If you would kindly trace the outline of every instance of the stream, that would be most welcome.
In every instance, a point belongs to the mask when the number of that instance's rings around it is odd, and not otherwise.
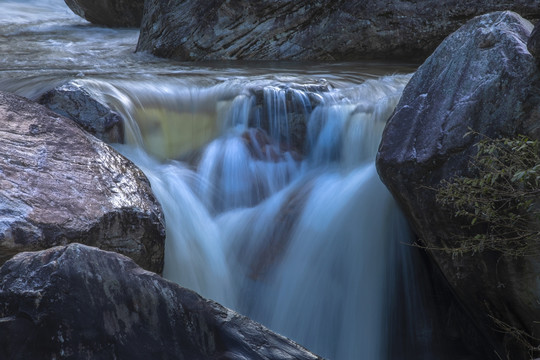
[[[292,339],[327,359],[434,359],[431,322],[425,309],[428,305],[421,265],[407,224],[376,172],[375,157],[385,124],[416,66],[403,63],[360,62],[338,63],[248,62],[183,63],[134,52],[139,30],[98,28],[73,14],[61,0],[0,1],[0,89],[34,99],[50,89],[70,81],[83,88],[123,116],[126,142],[112,145],[144,171],[164,211],[167,231],[164,277],[235,310]]]

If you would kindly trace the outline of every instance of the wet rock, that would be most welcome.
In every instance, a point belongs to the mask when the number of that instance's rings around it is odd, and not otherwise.
[[[250,126],[260,128],[267,132],[275,140],[283,144],[300,153],[304,153],[307,149],[306,143],[307,125],[310,116],[314,108],[323,102],[321,93],[330,91],[331,87],[327,83],[315,85],[295,85],[295,84],[275,86],[269,86],[250,89],[252,100],[252,107],[249,122]]]
[[[493,348],[503,357],[508,353],[512,359],[529,359],[528,354],[517,344],[509,333],[493,332],[495,327],[490,315],[538,338],[540,334],[540,307],[538,303],[540,292],[537,283],[540,272],[540,260],[537,256],[510,258],[487,250],[475,255],[456,256],[434,249],[447,246],[454,248],[459,234],[466,235],[467,231],[448,209],[444,209],[436,202],[434,189],[444,180],[456,176],[473,176],[473,170],[468,165],[480,136],[464,136],[470,129],[492,138],[524,134],[540,140],[540,74],[533,58],[525,47],[534,26],[513,12],[497,12],[475,18],[447,38],[416,72],[405,89],[396,110],[386,126],[377,159],[377,165],[380,176],[398,201],[433,258],[452,287],[459,300],[467,309],[473,321],[491,340],[491,350],[485,353],[485,358],[496,358]]]
[[[274,142],[279,143],[284,152],[289,150],[298,154],[305,154],[307,147],[306,141],[307,133],[307,124],[312,111],[324,102],[322,94],[330,92],[333,87],[325,80],[314,83],[298,84],[294,83],[282,84],[265,84],[247,89],[245,94],[237,96],[232,102],[229,113],[232,118],[228,121],[233,124],[239,118],[246,117],[247,126],[264,130]]]
[[[142,269],[129,259],[121,255],[78,244],[72,244],[38,252],[18,254],[0,269],[0,358],[13,359],[182,359],[196,360],[201,359],[321,359],[291,341],[274,333],[257,323],[197,294]]]
[[[123,143],[123,124],[121,116],[96,99],[82,87],[72,82],[60,86],[43,94],[38,101],[40,104],[44,105],[56,113],[74,120],[86,130],[100,139],[108,143]]]
[[[373,58],[425,59],[443,39],[470,18],[490,11],[513,10],[524,16],[536,19],[540,18],[540,4],[538,0],[526,2],[503,2],[496,0],[482,0],[474,3],[464,0],[446,0],[438,2],[436,7],[430,0],[405,1],[401,0],[382,1],[318,0],[274,0],[252,1],[246,0],[224,1],[172,1],[148,0],[145,7],[137,51],[147,51],[158,56],[188,61],[225,59],[278,60],[351,60]]]
[[[79,242],[124,254],[132,258],[144,268],[158,272],[162,270],[165,233],[161,209],[154,197],[149,183],[143,173],[130,162],[107,145],[88,134],[72,121],[28,100],[11,94],[0,92],[0,183],[0,264],[19,252],[43,249],[72,242]]]
[[[65,0],[65,2],[73,12],[92,23],[112,27],[140,27],[144,4],[144,0]]]

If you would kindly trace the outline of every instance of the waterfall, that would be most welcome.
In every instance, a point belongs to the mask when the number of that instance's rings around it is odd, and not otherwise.
[[[50,88],[72,80],[123,116],[126,144],[114,146],[144,170],[164,211],[167,234],[163,276],[248,316],[329,359],[409,360],[434,358],[429,349],[431,329],[425,313],[414,248],[407,246],[411,238],[406,223],[375,171],[374,159],[384,126],[410,76],[386,74],[412,72],[415,67],[368,63],[334,64],[273,63],[185,64],[133,53],[139,30],[96,27],[71,13],[62,0],[0,0],[0,51],[0,89],[35,99]]]
[[[421,299],[415,295],[415,283],[409,251],[410,234],[390,195],[377,177],[374,159],[385,122],[391,114],[410,76],[394,75],[365,81],[345,88],[335,88],[324,79],[308,85],[270,80],[234,80],[205,85],[173,81],[156,86],[119,81],[80,80],[79,84],[118,110],[127,120],[126,132],[129,144],[115,146],[146,172],[165,213],[167,234],[164,276],[247,315],[330,359],[386,359],[396,355],[389,347],[403,347],[402,342],[429,343],[429,329],[423,319]],[[396,307],[405,307],[410,314],[397,316],[407,318],[409,338],[392,324]],[[406,291],[406,302],[397,306],[393,297]],[[421,358],[427,349],[416,350],[415,358]],[[404,340],[389,339],[399,333]]]

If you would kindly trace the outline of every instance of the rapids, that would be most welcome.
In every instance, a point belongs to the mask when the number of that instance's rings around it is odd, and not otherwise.
[[[113,145],[145,172],[164,211],[167,229],[164,277],[237,310],[329,359],[432,359],[430,321],[422,310],[426,306],[415,260],[416,249],[406,245],[412,240],[406,223],[377,174],[373,163],[382,131],[415,67],[404,64],[364,63],[321,64],[317,63],[181,63],[133,53],[139,31],[96,27],[72,14],[61,0],[0,1],[0,89],[35,99],[56,85],[72,80],[123,115],[127,142]]]

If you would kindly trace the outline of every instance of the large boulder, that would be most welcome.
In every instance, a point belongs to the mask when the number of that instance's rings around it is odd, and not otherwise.
[[[73,82],[69,82],[53,89],[42,95],[38,100],[40,104],[44,105],[55,112],[61,115],[69,118],[76,122],[89,132],[101,140],[110,143],[123,143],[123,124],[121,116],[115,112],[107,105],[94,98],[88,91],[81,86]]]
[[[144,0],[65,0],[65,2],[73,12],[92,23],[112,27],[139,27],[141,22],[144,5]]]
[[[540,1],[505,2],[497,0],[468,1],[464,0],[439,0],[436,5],[430,0],[405,1],[401,0],[381,1],[321,0],[264,0],[258,1],[242,0],[224,1],[190,0],[163,1],[159,0],[147,0],[145,5],[137,51],[148,51],[158,56],[188,61],[228,59],[275,60],[351,60],[373,58],[425,59],[443,39],[470,18],[487,12],[501,10],[515,10],[524,16],[538,19],[540,15]]]
[[[514,12],[497,12],[475,18],[447,38],[416,72],[405,89],[399,103],[384,132],[377,159],[379,175],[398,201],[459,299],[468,310],[473,320],[492,340],[492,346],[503,359],[510,352],[512,359],[528,359],[525,349],[516,344],[512,335],[520,335],[520,331],[540,338],[540,289],[538,285],[540,273],[540,259],[538,255],[519,258],[505,256],[493,251],[456,256],[435,248],[456,248],[461,234],[466,236],[468,231],[452,212],[437,203],[434,190],[445,180],[457,176],[473,176],[475,170],[468,165],[476,150],[474,146],[483,135],[494,138],[524,134],[536,139],[540,139],[540,73],[526,45],[533,26]],[[507,325],[506,333],[492,321],[492,317]],[[481,135],[463,136],[472,129]],[[502,330],[494,333],[491,329]]]
[[[535,58],[537,63],[540,63],[540,22],[538,22],[534,28],[531,34],[527,44],[527,47],[529,51]]]
[[[296,359],[315,360],[320,358],[291,341],[270,331],[261,325],[193,292],[142,269],[129,259],[121,255],[78,244],[73,244],[39,252],[18,254],[0,268],[0,359],[173,359],[177,360],[232,359],[262,360],[267,359]]]
[[[0,92],[0,177],[0,264],[19,252],[43,249],[72,242],[79,242],[124,254],[131,257],[142,267],[158,272],[162,271],[165,234],[161,209],[153,195],[150,185],[143,173],[130,162],[106,144],[88,134],[71,120],[58,115],[45,107],[15,95]]]

